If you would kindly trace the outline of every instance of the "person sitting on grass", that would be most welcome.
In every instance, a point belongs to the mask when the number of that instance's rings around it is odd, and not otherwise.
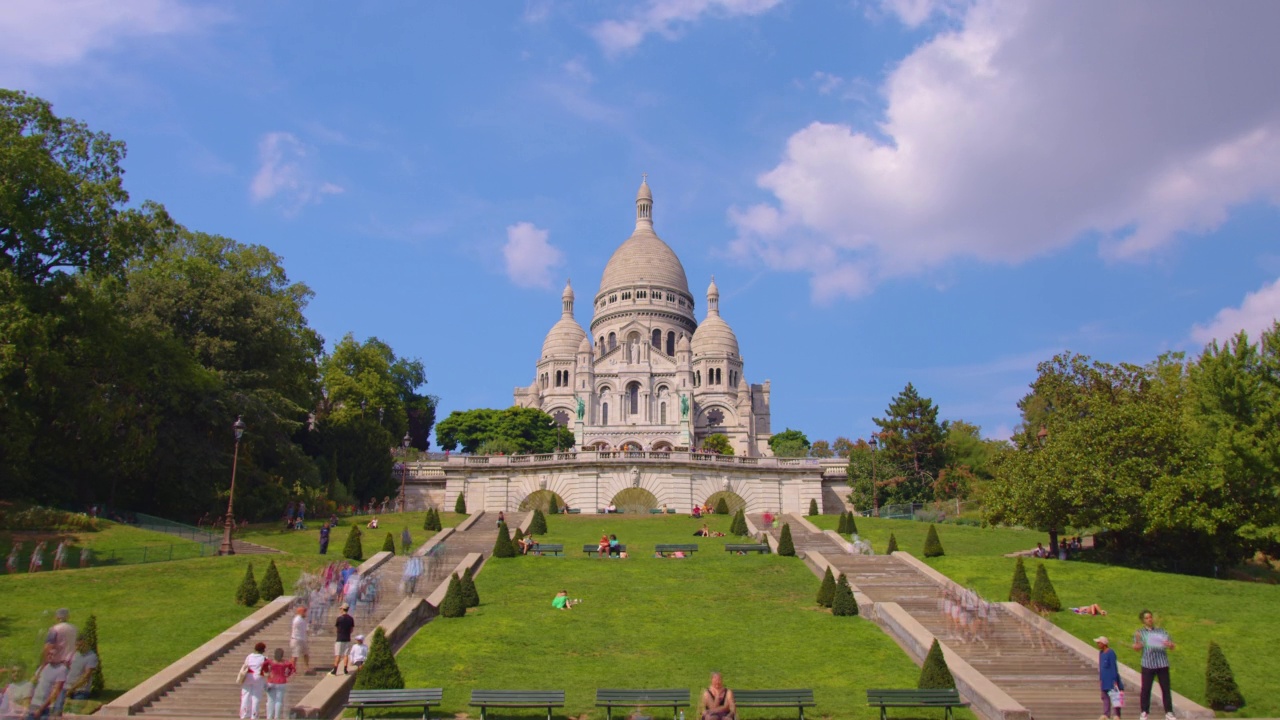
[[[379,524],[378,519],[375,514],[366,526],[370,529],[377,529]]]
[[[724,686],[721,672],[712,672],[710,686],[703,691],[700,703],[702,707],[701,720],[732,720],[736,718],[736,707],[733,692]]]
[[[699,530],[695,531],[694,536],[701,537],[709,537],[710,533],[708,525],[704,523],[704,524]]]
[[[580,598],[571,600],[568,596],[567,590],[562,590],[552,599],[552,608],[560,610],[569,610],[575,605],[581,602]]]
[[[1071,611],[1076,614],[1091,615],[1107,615],[1107,611],[1101,609],[1098,604],[1095,603],[1087,606],[1073,607],[1072,606]]]

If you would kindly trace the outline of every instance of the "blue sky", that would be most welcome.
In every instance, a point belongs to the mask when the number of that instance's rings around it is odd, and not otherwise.
[[[916,0],[804,3],[793,0],[642,0],[634,3],[500,2],[432,3],[97,1],[10,2],[0,6],[0,84],[47,97],[57,110],[129,143],[126,183],[135,201],[155,199],[189,227],[271,247],[316,294],[307,317],[327,339],[376,336],[423,363],[442,410],[509,406],[514,386],[530,384],[543,336],[559,316],[559,293],[568,277],[578,293],[577,319],[585,326],[604,264],[634,226],[634,193],[644,172],[653,188],[655,229],[681,257],[696,298],[714,275],[722,294],[721,313],[738,334],[750,382],[772,381],[774,429],[800,428],[812,439],[863,436],[908,381],[940,406],[942,417],[977,422],[990,437],[1008,437],[1037,363],[1067,349],[1110,362],[1146,362],[1167,351],[1199,352],[1207,340],[1268,327],[1280,313],[1280,107],[1277,2],[975,2]]]

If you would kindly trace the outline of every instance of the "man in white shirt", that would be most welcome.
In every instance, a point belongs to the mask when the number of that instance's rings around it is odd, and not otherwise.
[[[290,644],[293,664],[297,667],[299,656],[303,661],[303,671],[309,675],[311,669],[309,663],[308,628],[307,614],[309,609],[305,606],[301,606],[297,609],[291,625]]]
[[[351,647],[348,653],[348,658],[349,664],[355,667],[357,673],[367,659],[369,651],[368,646],[364,644],[364,635],[357,635],[354,639],[354,643]]]
[[[76,627],[68,622],[70,610],[66,608],[60,608],[55,612],[56,623],[49,630],[47,634],[42,658],[43,662],[69,666],[76,650],[78,632]]]

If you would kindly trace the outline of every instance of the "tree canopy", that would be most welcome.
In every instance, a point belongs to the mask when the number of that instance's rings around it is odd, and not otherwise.
[[[809,454],[810,442],[805,434],[801,431],[788,428],[782,432],[774,434],[769,439],[769,445],[775,456],[780,457],[803,457]]]
[[[461,447],[463,452],[475,453],[486,443],[496,451],[518,453],[547,453],[574,447],[573,432],[559,425],[548,414],[537,409],[514,406],[503,410],[483,408],[463,411],[454,411],[436,426],[437,443],[442,449],[453,450]]]

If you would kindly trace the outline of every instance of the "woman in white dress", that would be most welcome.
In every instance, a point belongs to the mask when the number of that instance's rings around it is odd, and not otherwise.
[[[254,645],[254,651],[247,656],[244,662],[245,679],[241,686],[241,700],[239,716],[242,720],[257,720],[262,706],[266,688],[265,667],[267,660],[264,654],[266,647],[265,643],[259,642]]]

